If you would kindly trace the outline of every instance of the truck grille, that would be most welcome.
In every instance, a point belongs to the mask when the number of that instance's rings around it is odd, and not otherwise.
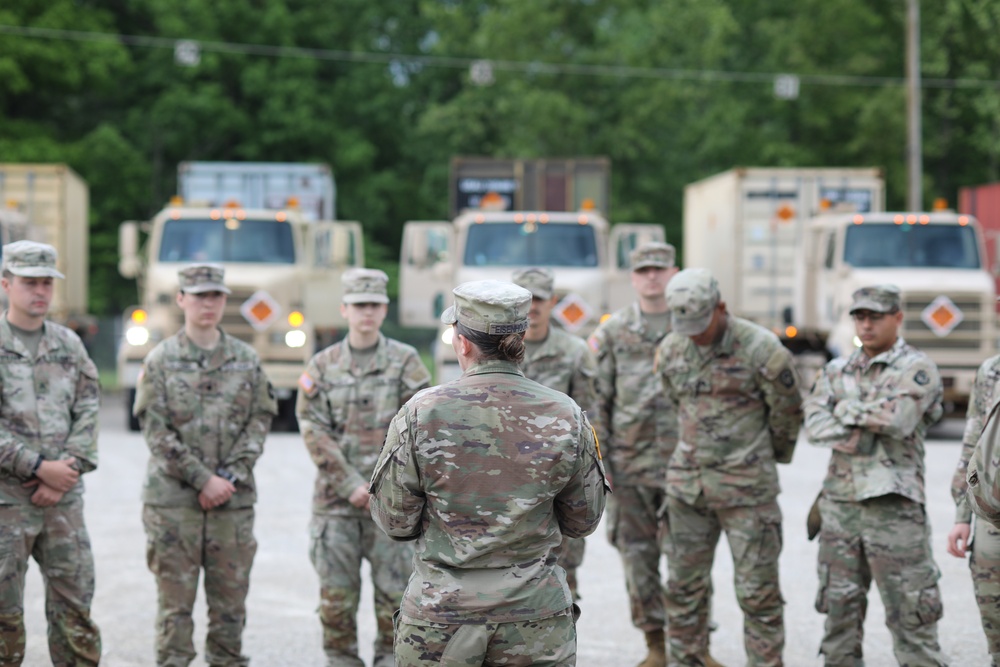
[[[228,298],[226,307],[220,325],[228,334],[250,344],[254,343],[255,330],[243,316],[240,311],[242,304],[253,295],[254,290],[234,290]]]
[[[975,351],[983,347],[982,333],[984,327],[982,306],[979,295],[947,295],[962,313],[963,319],[947,336],[939,337],[921,319],[922,312],[940,294],[910,293],[903,296],[904,319],[903,324],[903,335],[907,342],[923,350],[964,350]],[[990,311],[985,315],[992,318],[994,312]]]

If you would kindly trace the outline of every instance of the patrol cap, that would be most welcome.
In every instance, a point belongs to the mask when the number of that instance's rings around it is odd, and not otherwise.
[[[853,301],[849,312],[852,314],[860,310],[867,310],[872,312],[887,313],[898,311],[901,306],[901,292],[897,286],[889,284],[861,287],[852,294]]]
[[[4,245],[2,249],[3,261],[3,270],[17,276],[28,277],[42,277],[65,278],[63,274],[56,269],[57,253],[56,249],[51,245],[27,240],[23,240]]]
[[[491,280],[483,280],[464,283],[454,289],[455,303],[444,311],[440,320],[445,324],[453,324],[457,322],[472,330],[491,335],[502,335],[525,332],[528,327],[528,314],[531,303],[531,292],[515,284]]]
[[[554,273],[549,269],[534,267],[532,268],[520,269],[514,272],[512,279],[513,283],[528,290],[533,297],[546,300],[552,297],[554,290]]]
[[[225,268],[218,264],[206,263],[188,265],[178,271],[180,291],[193,294],[216,291],[231,295],[231,290],[224,285]]]
[[[382,271],[374,269],[353,268],[344,272],[341,277],[343,292],[342,302],[346,304],[370,303],[389,304],[387,293],[388,275]]]
[[[710,324],[714,310],[720,300],[718,283],[709,270],[702,268],[692,268],[681,271],[671,279],[667,286],[666,297],[671,317],[673,331],[686,336],[695,336],[704,332]]]
[[[660,242],[648,242],[634,249],[630,254],[630,264],[633,271],[649,267],[668,268],[673,268],[675,264],[676,251],[672,245]]]

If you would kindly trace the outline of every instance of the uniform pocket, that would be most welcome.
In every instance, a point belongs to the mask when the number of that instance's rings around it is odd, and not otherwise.
[[[906,628],[912,630],[938,621],[943,615],[943,605],[940,594],[940,590],[936,581],[927,585],[926,580],[922,585],[910,590],[905,591],[901,614],[901,624]]]

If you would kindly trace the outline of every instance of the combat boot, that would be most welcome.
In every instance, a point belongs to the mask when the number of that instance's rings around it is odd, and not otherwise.
[[[667,667],[666,639],[664,629],[645,632],[645,638],[648,649],[648,654],[641,663],[637,667]]]

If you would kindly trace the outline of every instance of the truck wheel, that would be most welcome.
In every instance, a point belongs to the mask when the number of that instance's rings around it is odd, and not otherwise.
[[[282,399],[278,399],[278,413],[273,420],[271,432],[298,432],[298,423],[295,415],[296,397],[295,391],[290,398]]]
[[[135,401],[136,393],[136,388],[128,389],[125,394],[126,402],[125,406],[128,430],[131,431],[136,432],[140,430],[140,426],[138,418],[133,415],[132,410]]]

